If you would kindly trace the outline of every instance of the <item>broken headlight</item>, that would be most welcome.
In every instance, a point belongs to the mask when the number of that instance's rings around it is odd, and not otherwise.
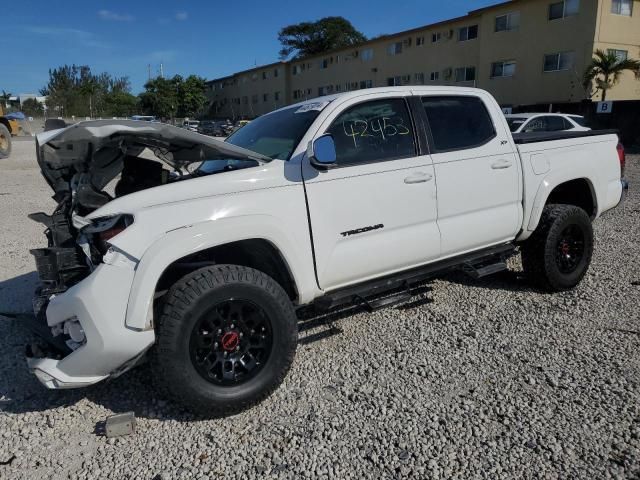
[[[114,216],[97,218],[93,220],[91,224],[83,229],[82,232],[87,238],[91,238],[92,244],[98,251],[103,256],[109,248],[109,241],[127,228],[132,225],[134,220],[132,215],[126,214],[119,214]]]

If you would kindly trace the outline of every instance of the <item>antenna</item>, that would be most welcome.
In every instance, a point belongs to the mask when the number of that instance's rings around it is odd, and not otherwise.
[[[151,64],[148,64],[148,80],[151,80]]]
[[[160,77],[163,78],[164,78],[163,71],[163,65],[164,64],[160,63]]]

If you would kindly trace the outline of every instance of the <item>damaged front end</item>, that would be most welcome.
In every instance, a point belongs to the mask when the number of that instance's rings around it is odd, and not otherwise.
[[[88,385],[123,372],[134,364],[154,342],[153,331],[136,331],[125,326],[126,311],[137,260],[109,243],[135,222],[134,215],[127,212],[100,216],[100,209],[113,200],[144,190],[211,174],[211,169],[199,171],[197,164],[213,161],[223,162],[222,172],[230,165],[235,169],[267,162],[269,158],[237,146],[168,125],[131,121],[92,121],[38,135],[36,145],[38,162],[44,177],[53,190],[57,206],[53,214],[35,213],[30,218],[44,225],[48,247],[32,250],[41,284],[34,296],[33,304],[36,320],[52,334],[42,335],[47,344],[33,345],[26,350],[29,364],[42,383],[51,388],[69,388]]]

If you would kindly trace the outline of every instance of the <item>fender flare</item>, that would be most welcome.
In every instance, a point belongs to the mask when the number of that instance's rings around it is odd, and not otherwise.
[[[139,330],[148,330],[153,328],[153,301],[158,280],[169,265],[179,259],[206,249],[238,241],[253,239],[261,239],[270,242],[280,254],[291,274],[302,303],[312,298],[315,280],[312,262],[310,267],[304,264],[304,258],[296,253],[296,246],[288,235],[277,226],[276,219],[268,215],[249,215],[208,221],[169,231],[146,250],[138,262],[128,301],[125,322],[127,327]]]
[[[555,188],[564,183],[576,180],[582,180],[586,181],[590,189],[596,212],[598,212],[598,207],[597,196],[594,185],[589,176],[578,176],[573,172],[567,169],[564,169],[559,171],[555,171],[546,176],[541,182],[535,197],[531,210],[527,230],[533,232],[537,227],[541,217],[543,210],[548,198]]]

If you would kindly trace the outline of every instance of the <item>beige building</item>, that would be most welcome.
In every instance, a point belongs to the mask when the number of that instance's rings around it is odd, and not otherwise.
[[[503,106],[527,105],[541,103],[577,102],[589,97],[582,85],[582,77],[595,49],[611,50],[621,57],[640,59],[640,0],[513,0],[470,12],[465,16],[370,40],[356,47],[336,50],[323,55],[262,66],[208,82],[208,93],[214,115],[222,117],[254,117],[285,105],[311,98],[343,91],[391,85],[412,85],[417,84],[474,86],[490,91]],[[640,100],[640,83],[631,72],[626,72],[618,85],[608,92],[608,100]]]

